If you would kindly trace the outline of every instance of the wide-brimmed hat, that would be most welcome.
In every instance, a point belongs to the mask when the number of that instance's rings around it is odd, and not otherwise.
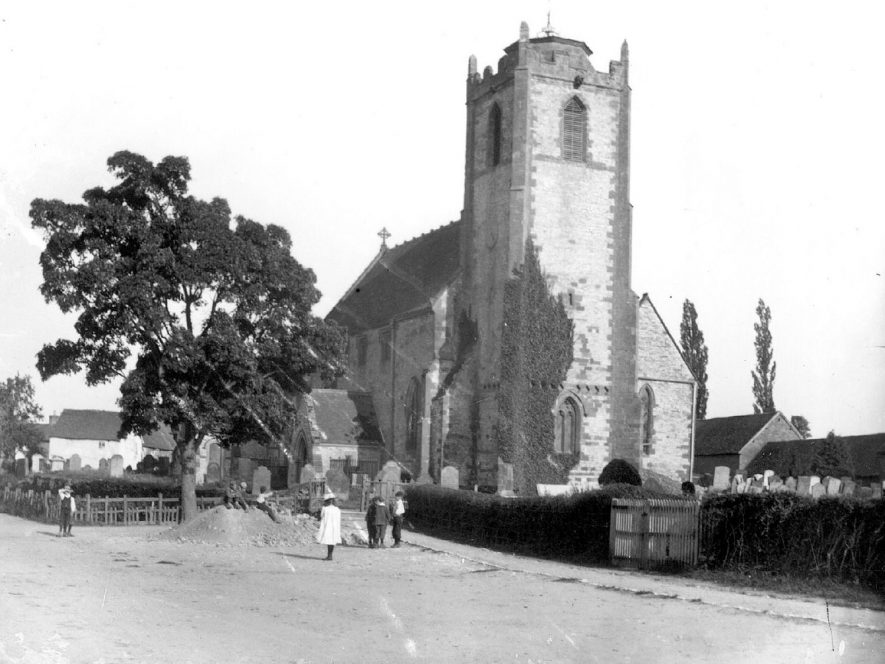
[[[334,493],[330,490],[326,490],[326,491],[323,496],[323,500],[335,499],[336,497]]]
[[[72,489],[72,488],[70,484],[65,484],[63,488],[63,490],[67,491],[71,491]]]

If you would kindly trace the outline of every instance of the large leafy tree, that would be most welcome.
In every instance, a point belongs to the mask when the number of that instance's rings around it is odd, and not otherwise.
[[[804,439],[807,439],[811,437],[810,424],[807,418],[801,415],[795,415],[790,418],[791,424],[797,429]]]
[[[43,416],[41,410],[36,401],[34,389],[30,376],[17,375],[6,379],[0,386],[0,458],[12,458],[18,450],[29,454],[37,451],[40,440],[39,430],[32,425]]]
[[[697,392],[696,417],[701,420],[705,419],[708,397],[707,378],[708,349],[705,343],[704,336],[697,323],[697,313],[694,305],[690,300],[686,299],[683,304],[683,314],[680,326],[680,339],[682,351],[689,368],[697,380]]]
[[[183,519],[196,515],[195,484],[196,450],[208,434],[226,443],[255,439],[264,442],[282,439],[295,411],[294,395],[307,389],[306,376],[315,372],[335,374],[343,335],[313,315],[310,308],[319,300],[314,274],[292,258],[290,235],[282,228],[232,216],[227,203],[221,199],[202,201],[188,194],[190,167],[186,157],[166,157],[156,165],[136,153],[118,152],[107,161],[116,186],[87,190],[82,204],[36,199],[31,206],[32,225],[45,233],[46,247],[40,257],[44,279],[40,292],[66,312],[78,312],[75,340],[62,339],[43,347],[37,358],[42,378],[84,370],[89,385],[121,378],[122,432],[148,433],[164,422],[175,432],[182,473]]]
[[[771,316],[770,309],[760,297],[756,310],[758,322],[754,323],[755,336],[756,368],[751,374],[753,382],[752,390],[754,398],[754,414],[771,413],[776,411],[773,395],[773,387],[776,375],[776,363],[773,359],[772,337],[770,331],[770,322]]]

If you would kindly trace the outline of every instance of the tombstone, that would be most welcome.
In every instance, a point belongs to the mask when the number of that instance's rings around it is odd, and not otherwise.
[[[155,474],[162,476],[169,476],[171,471],[171,461],[169,457],[159,457],[157,460],[157,464],[155,470]]]
[[[786,479],[785,483],[785,487],[787,490],[795,492],[797,489],[797,479],[791,476]]]
[[[208,447],[208,463],[214,463],[220,467],[221,459],[221,447],[216,443],[211,443]]]
[[[810,486],[814,487],[813,486],[820,483],[821,482],[821,478],[820,477],[816,475],[812,475],[811,477],[810,475]]]
[[[63,469],[66,471],[70,470],[70,459],[64,459],[64,465]]]
[[[811,488],[811,476],[799,476],[797,481],[796,492],[800,495],[809,495]]]
[[[768,487],[769,491],[781,491],[785,489],[785,485],[779,476],[774,475],[768,479]]]
[[[107,458],[103,458],[99,460],[99,472],[106,475],[109,471],[109,463]]]
[[[827,495],[838,495],[840,490],[841,485],[841,481],[837,478],[833,477],[829,477],[825,485]]]
[[[456,466],[446,466],[442,469],[441,474],[440,485],[445,488],[458,489],[459,487],[459,472]]]
[[[422,473],[418,478],[415,483],[420,485],[423,484],[432,484],[433,480],[431,476],[426,473]]]
[[[287,488],[291,489],[295,487],[299,482],[300,478],[298,475],[298,467],[295,463],[289,462],[287,469]]]
[[[729,488],[730,478],[730,469],[726,466],[716,466],[714,470],[713,489],[716,490],[725,490]]]
[[[736,483],[734,492],[739,494],[743,494],[747,492],[748,482],[741,480],[740,482]]]
[[[251,458],[240,457],[238,460],[236,470],[236,479],[240,482],[244,481],[247,482],[251,481],[253,474],[253,463]]]
[[[77,454],[73,454],[69,460],[69,470],[74,471],[78,471],[81,469],[82,463],[81,457]]]
[[[109,467],[110,477],[119,477],[123,476],[124,467],[123,462],[123,458],[120,454],[116,454],[111,457]]]
[[[63,458],[55,456],[50,461],[50,472],[59,472],[64,470],[65,465],[65,461]]]
[[[498,456],[498,493],[502,494],[506,492],[512,493],[514,488],[513,473],[513,464],[505,462]]]
[[[88,464],[84,466],[83,465],[82,470],[85,472],[90,472],[94,469],[89,465]]]
[[[319,454],[314,454],[312,464],[318,477],[323,474],[323,457]]]
[[[867,500],[873,498],[873,488],[869,487],[859,486],[856,490],[855,496],[863,500]]]
[[[42,469],[42,463],[45,462],[45,457],[40,454],[33,454],[31,461],[31,472],[40,472]]]
[[[218,463],[212,462],[207,465],[206,479],[206,483],[216,483],[220,482],[221,478],[220,471],[220,467]]]
[[[388,482],[399,483],[401,480],[401,469],[398,463],[394,461],[387,461],[384,465],[379,473],[378,479],[384,482]]]
[[[826,493],[824,485],[820,483],[818,483],[811,486],[811,496],[814,498],[818,498],[825,495]]]
[[[15,475],[19,477],[23,477],[27,475],[28,467],[28,462],[27,458],[16,458],[14,462],[15,464],[14,471]]]
[[[251,481],[252,490],[251,492],[253,496],[257,496],[261,489],[261,487],[266,487],[269,491],[271,487],[271,472],[266,466],[259,466],[253,471]]]
[[[314,466],[310,464],[306,464],[301,470],[300,483],[307,483],[314,479],[317,475],[314,469]]]
[[[771,478],[775,476],[775,472],[772,470],[765,470],[763,474],[763,483],[767,488],[770,484]]]
[[[883,486],[877,483],[871,485],[870,490],[871,488],[871,497],[874,499],[882,499],[883,495]]]
[[[350,480],[344,472],[338,469],[332,469],[326,472],[326,487],[333,492],[339,501],[345,501],[349,500],[350,484]]]
[[[841,495],[852,496],[856,493],[856,484],[852,479],[847,479],[842,482]]]

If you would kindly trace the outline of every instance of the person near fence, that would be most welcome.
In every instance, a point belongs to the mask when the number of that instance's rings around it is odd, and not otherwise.
[[[375,536],[376,532],[375,525],[375,511],[376,509],[375,496],[371,495],[368,502],[368,507],[365,515],[368,538],[368,544],[369,548],[375,548]]]
[[[266,486],[262,486],[256,500],[256,508],[261,511],[265,512],[273,521],[278,523],[279,520],[273,508],[266,502],[269,497],[273,495],[273,491],[268,491]]]
[[[75,500],[73,496],[71,486],[68,484],[59,490],[60,507],[59,518],[59,530],[58,537],[71,537],[71,530],[73,514],[76,510]]]
[[[392,534],[394,541],[393,548],[397,548],[401,547],[401,534],[406,508],[404,497],[404,492],[400,490],[396,492],[395,499],[391,508]]]
[[[317,542],[327,546],[327,555],[324,560],[329,561],[333,560],[333,552],[335,545],[339,544],[341,540],[341,535],[340,510],[335,504],[335,494],[328,489],[323,496],[324,505],[321,511],[320,525],[316,538]]]
[[[384,542],[387,526],[390,520],[390,511],[382,496],[376,496],[375,501],[375,512],[374,516],[375,534],[375,542],[376,548],[385,548]]]

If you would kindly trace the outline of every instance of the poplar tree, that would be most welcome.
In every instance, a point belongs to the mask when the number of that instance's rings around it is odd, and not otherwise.
[[[756,310],[758,322],[754,324],[755,335],[756,369],[751,372],[753,383],[752,391],[755,401],[753,406],[755,414],[772,413],[776,411],[773,396],[773,387],[776,375],[776,363],[773,358],[772,338],[770,331],[770,309],[760,297]]]
[[[708,349],[705,343],[703,333],[699,328],[697,322],[697,313],[694,305],[690,300],[686,299],[683,304],[683,314],[680,329],[680,339],[683,355],[689,368],[697,380],[696,418],[700,420],[705,419],[708,397],[707,378]]]

